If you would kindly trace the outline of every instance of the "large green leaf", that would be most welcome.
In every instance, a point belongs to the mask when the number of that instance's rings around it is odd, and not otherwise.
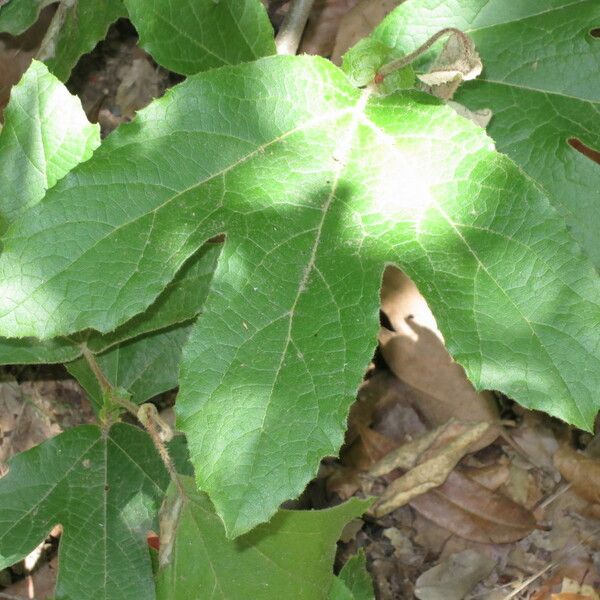
[[[87,336],[86,344],[93,352],[98,353],[114,347],[119,343],[146,334],[189,321],[197,316],[207,295],[221,249],[221,244],[215,243],[207,243],[187,261],[154,302],[145,312],[137,315],[113,331],[105,334],[94,332]]]
[[[161,543],[174,534],[174,540],[168,550],[168,564],[159,571],[157,579],[157,599],[162,600],[202,600],[209,598],[224,600],[270,600],[277,599],[312,600],[327,599],[334,580],[333,565],[337,541],[345,524],[366,510],[371,502],[355,499],[331,509],[316,511],[298,511],[280,510],[270,521],[234,541],[227,539],[223,525],[206,496],[196,491],[192,480],[184,480],[188,496],[181,507],[179,496],[171,489],[162,512],[161,523],[169,523],[169,535],[161,528]],[[179,514],[176,523],[168,513]]]
[[[62,600],[132,600],[152,600],[155,596],[146,537],[148,531],[157,529],[157,513],[169,479],[147,433],[128,425],[117,424],[104,434],[98,426],[86,425],[71,429],[11,459],[8,474],[0,480],[0,568],[10,565],[24,557],[44,539],[55,524],[60,523],[64,529],[59,548],[59,570],[55,595]]]
[[[600,267],[600,167],[569,144],[569,140],[578,140],[592,149],[600,150],[600,40],[589,33],[600,25],[600,3],[596,0],[556,0],[505,2],[501,0],[461,0],[449,3],[445,0],[408,0],[390,14],[374,32],[371,38],[408,54],[442,27],[459,27],[473,38],[484,65],[483,74],[476,80],[465,84],[455,98],[473,110],[492,108],[493,116],[489,130],[499,150],[506,153],[541,185],[557,209],[564,215],[573,235],[582,245],[597,267]]]
[[[260,0],[168,0],[124,0],[131,18],[140,36],[140,45],[152,55],[156,61],[167,68],[182,74],[189,75],[215,67],[249,61],[275,53],[273,31],[265,9]]]
[[[209,294],[185,352],[178,403],[179,425],[188,437],[199,488],[208,492],[230,535],[239,535],[273,515],[282,500],[296,496],[316,471],[321,456],[336,453],[342,441],[347,411],[375,345],[381,274],[386,263],[397,263],[413,278],[429,302],[452,353],[478,388],[496,388],[521,402],[590,429],[598,407],[597,390],[600,385],[600,349],[595,329],[600,317],[600,284],[595,270],[566,232],[565,224],[540,191],[508,158],[496,152],[484,132],[429,96],[413,92],[378,99],[353,88],[339,70],[321,58],[275,57],[194,75],[108,138],[91,160],[77,167],[8,230],[0,263],[0,326],[1,334],[55,336],[90,327],[107,332],[147,307],[199,245],[219,232],[227,236]]]
[[[41,200],[48,189],[79,163],[89,158],[100,143],[100,126],[89,124],[78,98],[70,95],[66,88],[49,72],[42,62],[34,61],[17,85],[13,87],[9,104],[5,110],[5,122],[0,134],[0,189],[2,193],[0,208],[0,234],[21,213]],[[42,342],[32,339],[12,339],[0,338],[0,364],[49,363],[73,360],[80,352],[69,339],[59,339]]]
[[[78,99],[70,94],[42,63],[34,61],[18,85],[14,87],[7,109],[5,125],[0,134],[0,183],[3,193],[0,216],[2,230],[23,211],[39,202],[50,188],[76,165],[89,158],[100,142],[99,127],[89,123]],[[106,335],[91,333],[78,339],[60,338],[43,341],[31,338],[15,339],[0,338],[0,364],[56,363],[74,360],[81,354],[81,344],[84,340],[92,351],[98,353],[111,348],[110,358],[113,362],[121,354],[119,343],[195,318],[204,301],[220,249],[219,244],[207,244],[185,265],[148,310]],[[132,383],[134,396],[142,401],[155,394],[175,386],[182,342],[187,336],[187,327],[184,332],[146,336],[143,340],[127,345],[124,355],[134,360],[127,368],[127,377],[117,377],[121,385]],[[91,389],[90,372],[83,361],[78,361],[78,374],[86,374],[87,389]],[[163,369],[150,370],[149,356],[163,361]],[[141,359],[142,348],[147,357]],[[140,369],[136,378],[134,369]],[[110,359],[104,354],[102,361]]]
[[[0,133],[0,188],[2,192],[2,201],[0,207],[0,233],[24,210],[39,202],[50,188],[76,165],[90,158],[94,150],[100,143],[100,127],[89,123],[78,98],[70,95],[66,88],[54,77],[42,63],[34,60],[19,83],[12,89],[9,103],[5,110],[5,121]]]

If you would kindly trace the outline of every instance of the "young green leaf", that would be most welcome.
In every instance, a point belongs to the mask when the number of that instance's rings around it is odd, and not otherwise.
[[[370,575],[367,570],[366,558],[363,551],[359,551],[359,553],[349,559],[340,572],[339,578],[352,593],[355,600],[374,600],[374,596],[373,583]]]
[[[131,401],[140,404],[162,392],[175,388],[178,383],[178,376],[183,347],[189,336],[192,323],[187,323],[150,333],[122,343],[96,356],[95,360],[112,386],[126,389],[132,396]],[[103,395],[98,381],[84,357],[80,357],[66,366],[70,373],[75,377],[88,393],[98,410],[103,402]]]
[[[57,8],[36,57],[45,62],[53,73],[61,80],[66,80],[81,55],[92,50],[98,41],[105,37],[109,25],[121,17],[127,16],[122,0],[62,0],[57,3]],[[56,0],[29,0],[27,1],[11,1],[0,7],[0,32],[6,32],[16,35],[22,33],[36,21],[41,10]]]
[[[439,30],[450,26],[457,27],[471,36],[483,61],[484,71],[477,80],[464,84],[455,98],[472,110],[490,108],[494,114],[488,129],[499,150],[507,154],[544,189],[553,204],[564,216],[574,236],[582,245],[597,267],[600,267],[600,166],[577,149],[578,142],[594,151],[600,151],[600,81],[597,74],[600,61],[600,39],[591,35],[591,31],[600,25],[600,4],[595,0],[552,0],[542,3],[524,2],[506,4],[484,0],[464,0],[456,5],[440,0],[410,0],[403,3],[382,22],[369,39],[392,46],[403,53],[409,53]]]
[[[79,58],[84,54],[91,51],[100,40],[104,39],[110,25],[118,19],[128,15],[122,0],[62,0],[51,23],[37,57],[45,61],[50,70],[60,79],[66,81]]]
[[[366,558],[362,549],[358,554],[349,559],[342,569],[339,575],[335,580],[330,593],[329,600],[375,600],[372,580],[366,568]]]
[[[35,23],[41,10],[52,3],[56,0],[33,0],[26,2],[7,2],[0,6],[0,32],[6,32],[13,35],[17,35],[23,32]]]
[[[68,600],[96,600],[103,598],[112,600],[151,599],[155,597],[146,537],[148,531],[157,529],[156,516],[169,480],[167,473],[148,435],[139,429],[126,424],[117,424],[104,434],[97,426],[86,425],[71,429],[11,459],[8,474],[0,480],[0,569],[8,566],[23,558],[43,540],[55,524],[60,523],[64,529],[59,548],[59,570],[55,593],[57,598]]]
[[[63,85],[50,73],[45,65],[34,60],[19,83],[12,89],[10,101],[5,110],[5,123],[0,132],[0,188],[2,192],[2,202],[0,206],[0,233],[4,232],[9,223],[26,209],[39,202],[44,196],[46,191],[78,164],[89,159],[95,149],[100,143],[100,126],[89,123],[78,98],[71,95]]]
[[[78,167],[8,229],[0,262],[0,332],[11,335],[56,336],[91,327],[107,332],[147,307],[194,251],[207,239],[224,232],[226,239],[206,304],[186,346],[178,404],[179,425],[188,437],[199,488],[208,492],[230,535],[240,535],[271,516],[283,500],[298,495],[315,472],[321,457],[336,453],[342,441],[347,411],[375,345],[381,274],[386,263],[399,264],[426,296],[452,353],[478,388],[498,389],[520,402],[590,429],[599,405],[600,355],[595,328],[600,316],[600,283],[595,270],[566,232],[565,224],[540,191],[510,160],[496,152],[484,132],[432,98],[414,91],[378,99],[351,86],[341,71],[320,58],[275,57],[195,75],[140,113],[135,121],[112,134],[90,160]]]
[[[261,0],[170,0],[166,2],[159,0],[125,0],[129,15],[140,36],[140,45],[150,53],[158,63],[169,69],[185,75],[189,75],[215,67],[246,62],[275,53],[273,30]]]
[[[192,480],[183,479],[188,496],[181,506],[180,498],[171,487],[161,514],[161,561],[169,561],[157,574],[157,600],[199,600],[210,597],[226,600],[267,600],[278,599],[311,600],[327,599],[334,580],[333,565],[337,541],[346,523],[366,510],[371,502],[355,499],[330,509],[317,511],[299,511],[279,510],[270,522],[234,541],[227,539],[223,526],[206,495],[197,492]],[[167,539],[172,541],[164,547]]]

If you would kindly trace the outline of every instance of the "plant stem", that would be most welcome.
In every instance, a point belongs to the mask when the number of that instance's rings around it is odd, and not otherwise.
[[[113,391],[113,387],[99,366],[93,354],[85,344],[81,345],[82,353],[88,364],[88,365],[94,374],[100,385],[103,394],[109,394]]]
[[[149,435],[164,465],[182,497],[185,498],[185,491],[179,479],[168,450],[162,440],[157,426],[160,422],[160,419],[156,413],[156,408],[150,404],[137,405],[127,398],[118,392],[110,382],[98,364],[94,355],[84,343],[80,346],[83,355],[92,371],[98,380],[104,396],[109,399],[109,401],[122,407],[138,419]]]
[[[83,355],[99,383],[104,397],[109,399],[113,403],[118,405],[130,412],[133,416],[137,417],[139,407],[128,399],[119,394],[103,372],[96,360],[94,355],[84,343],[80,347]]]
[[[383,78],[391,73],[400,69],[412,63],[417,58],[423,54],[437,41],[442,37],[450,33],[453,33],[459,36],[465,45],[469,45],[469,39],[467,35],[457,28],[449,27],[441,30],[436,33],[414,51],[381,67],[377,74],[376,78]]]
[[[299,46],[314,0],[292,0],[290,4],[288,12],[276,37],[276,41],[277,53],[281,55],[295,55]]]
[[[171,480],[176,487],[181,497],[185,499],[187,497],[176,470],[165,444],[161,439],[159,432],[156,427],[156,423],[152,417],[143,420],[143,425],[151,438],[158,453],[169,474]]]

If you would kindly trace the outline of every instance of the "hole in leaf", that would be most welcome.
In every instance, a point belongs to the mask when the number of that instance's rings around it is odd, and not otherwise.
[[[580,140],[576,138],[569,138],[568,141],[569,145],[577,151],[593,161],[600,165],[600,151],[594,149],[590,147],[585,144]]]
[[[591,36],[596,38],[600,38],[600,27],[598,27],[591,30],[590,29],[590,34]]]

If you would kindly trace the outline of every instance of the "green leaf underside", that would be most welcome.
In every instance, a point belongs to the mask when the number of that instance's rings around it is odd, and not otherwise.
[[[64,0],[55,17],[55,30],[51,24],[49,31],[51,38],[45,41],[46,46],[42,50],[41,58],[45,61],[49,68],[59,79],[66,81],[79,58],[84,54],[91,51],[99,41],[105,38],[109,26],[119,18],[127,16],[127,12],[121,0],[79,0],[68,2]]]
[[[169,564],[159,572],[157,579],[157,600],[248,600],[271,600],[275,598],[301,600],[314,600],[325,599],[334,580],[333,563],[337,541],[345,524],[365,511],[371,502],[355,499],[331,509],[316,511],[278,511],[270,522],[233,541],[226,538],[222,522],[216,514],[208,498],[194,489],[193,480],[184,481],[189,495],[179,517],[174,545]],[[168,497],[172,503],[175,495],[171,488]]]
[[[208,492],[230,535],[240,535],[271,516],[283,500],[297,495],[314,474],[322,456],[336,453],[342,440],[347,411],[375,345],[381,274],[386,263],[397,263],[411,276],[430,303],[451,352],[479,388],[498,389],[519,401],[589,429],[598,408],[596,393],[600,380],[598,338],[600,284],[593,268],[566,232],[564,221],[511,161],[494,151],[485,133],[431,98],[417,92],[375,99],[349,85],[342,73],[324,60],[305,57],[274,57],[243,65],[213,70],[190,78],[109,137],[89,162],[80,165],[9,230],[0,262],[0,326],[2,334],[51,336],[91,327],[107,332],[148,306],[191,254],[207,239],[224,232],[226,239],[209,294],[184,353],[177,410],[181,429],[187,434],[199,487]]]
[[[494,114],[488,130],[499,150],[507,154],[542,186],[551,201],[564,216],[574,237],[580,242],[596,266],[600,268],[600,166],[569,145],[568,139],[575,138],[594,150],[600,150],[600,39],[591,36],[589,31],[600,26],[600,4],[595,0],[545,0],[541,2],[518,1],[507,4],[501,0],[465,0],[449,3],[444,0],[409,0],[392,12],[373,33],[371,38],[408,53],[441,28],[451,26],[460,28],[473,38],[484,65],[484,71],[477,80],[464,84],[455,99],[473,110],[491,108]]]
[[[155,597],[146,537],[148,531],[157,529],[156,515],[168,483],[168,476],[146,433],[129,425],[117,424],[105,437],[97,426],[86,425],[71,429],[11,459],[9,473],[0,480],[0,569],[12,564],[25,556],[43,540],[55,524],[61,523],[64,529],[59,548],[59,569],[55,595],[64,600],[112,600],[151,599]]]
[[[189,323],[151,333],[120,344],[104,353],[96,355],[96,361],[109,382],[114,386],[126,389],[132,396],[131,401],[140,404],[163,392],[177,387],[179,369],[183,347],[189,336],[192,323]],[[80,358],[66,365],[70,373],[75,377],[88,393],[97,410],[103,405],[103,395],[98,380],[84,358]]]
[[[215,67],[242,63],[275,53],[273,30],[265,9],[260,0],[171,0],[125,0],[130,17],[140,36],[140,45],[150,53],[157,62],[169,69],[185,75],[190,75]]]

